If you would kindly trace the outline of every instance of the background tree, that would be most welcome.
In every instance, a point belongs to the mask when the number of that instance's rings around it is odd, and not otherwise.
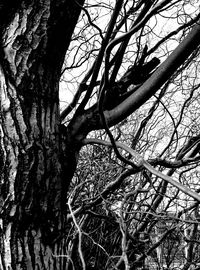
[[[156,257],[160,266],[160,246],[166,244],[168,239],[175,235],[185,243],[184,252],[183,269],[188,269],[193,264],[196,268],[200,258],[192,252],[198,249],[198,203],[200,199],[198,192],[199,137],[198,122],[199,98],[198,61],[200,28],[199,23],[199,9],[197,1],[104,1],[91,1],[55,0],[25,1],[19,0],[14,3],[3,1],[0,6],[1,44],[0,48],[1,104],[1,168],[1,257],[0,264],[3,269],[136,269]],[[61,78],[61,106],[65,87],[74,92],[74,98],[68,107],[59,108],[59,84]],[[157,234],[160,222],[170,218],[174,221],[168,223],[165,229]],[[170,255],[165,262],[170,268]],[[65,102],[70,98],[67,94]]]

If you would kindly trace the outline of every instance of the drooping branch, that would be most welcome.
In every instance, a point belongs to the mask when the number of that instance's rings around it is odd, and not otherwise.
[[[200,201],[200,195],[180,183],[176,181],[171,177],[167,175],[165,175],[159,171],[158,171],[153,167],[136,151],[132,149],[123,143],[119,142],[115,142],[117,147],[122,149],[129,153],[132,157],[134,161],[137,165],[138,167],[142,167],[146,169],[153,174],[164,180],[191,197],[198,201]],[[110,142],[94,138],[90,138],[92,139],[87,139],[83,140],[83,143],[84,145],[89,144],[99,144],[107,146],[112,146],[112,144]]]

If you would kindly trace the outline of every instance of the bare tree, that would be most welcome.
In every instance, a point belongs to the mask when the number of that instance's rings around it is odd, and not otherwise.
[[[14,2],[4,0],[0,5],[0,25],[1,43],[0,48],[1,118],[1,160],[0,164],[1,176],[1,253],[0,268],[5,269],[133,269],[145,264],[145,260],[155,252],[159,252],[159,246],[166,241],[171,233],[176,233],[180,224],[192,223],[192,229],[189,234],[184,234],[184,240],[188,245],[183,268],[188,269],[194,261],[192,252],[200,243],[194,239],[197,234],[198,206],[200,199],[198,192],[199,137],[198,122],[199,97],[198,62],[200,25],[199,25],[198,1],[155,0],[149,1],[84,1],[80,0],[26,1],[19,0]],[[176,214],[173,218],[177,223],[171,222],[157,239],[153,236],[160,219],[164,220],[177,204]],[[65,84],[73,93],[74,97],[71,103],[60,112],[59,93],[60,79],[63,96]],[[192,219],[182,221],[182,217],[186,212],[192,215]],[[195,268],[200,259],[195,257]],[[103,165],[95,164],[95,158]],[[100,230],[95,230],[99,226]]]

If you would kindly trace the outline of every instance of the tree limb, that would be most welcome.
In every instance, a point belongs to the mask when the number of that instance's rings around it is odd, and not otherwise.
[[[113,109],[109,111],[105,111],[105,117],[109,126],[111,126],[121,121],[127,117],[136,110],[142,105],[157,92],[160,88],[173,74],[185,61],[193,51],[197,49],[200,43],[200,21],[195,25],[187,36],[171,54],[159,67],[145,83],[127,99],[121,103]]]
[[[200,201],[200,195],[178,182],[173,179],[173,178],[158,171],[147,162],[140,154],[123,143],[117,142],[115,142],[117,147],[122,149],[128,152],[133,158],[138,167],[142,167],[146,169],[153,174],[164,180],[191,197],[198,201]],[[107,146],[112,146],[112,144],[110,142],[94,138],[92,138],[83,140],[83,145],[90,144],[99,144]]]

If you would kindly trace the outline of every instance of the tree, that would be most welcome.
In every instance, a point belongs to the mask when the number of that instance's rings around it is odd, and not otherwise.
[[[153,239],[147,239],[155,223],[154,210],[161,216],[161,206],[164,196],[169,196],[168,182],[175,186],[167,203],[175,200],[184,193],[195,200],[187,209],[197,209],[200,197],[193,186],[188,187],[184,177],[189,178],[197,172],[187,173],[187,169],[199,165],[199,131],[191,128],[192,121],[185,118],[185,109],[191,101],[199,109],[197,98],[198,80],[188,81],[190,93],[185,94],[179,121],[175,121],[175,108],[172,115],[164,104],[170,104],[168,98],[174,95],[181,79],[184,85],[183,77],[188,78],[198,74],[196,62],[198,58],[200,28],[197,1],[156,1],[138,1],[94,2],[79,0],[28,1],[16,0],[15,2],[3,1],[0,6],[1,43],[0,47],[1,103],[1,160],[0,164],[1,176],[1,257],[0,264],[2,269],[74,269],[87,269],[100,266],[115,269],[127,269],[139,267],[145,259],[173,229],[167,230],[155,244]],[[169,136],[170,140],[160,152],[159,158],[155,158],[152,148],[145,148],[141,137],[144,131],[156,124],[151,120],[154,114],[159,121],[160,111],[155,111],[161,103],[164,107],[167,121],[170,116],[173,120],[173,129]],[[103,150],[111,161],[115,152],[114,166],[111,171],[115,181],[98,183],[98,179],[92,179],[96,172],[89,169],[79,155],[100,154],[104,160]],[[77,88],[72,103],[60,113],[59,100],[59,83],[61,78],[67,81],[79,65],[82,69],[77,78]],[[137,109],[142,109],[141,117],[142,121],[134,121],[140,126],[129,141],[124,139],[118,142],[117,138],[130,116],[133,120]],[[176,20],[176,28],[162,36],[158,34],[155,21],[167,18]],[[107,231],[107,238],[97,243],[99,234],[92,231],[98,222],[97,217],[109,218],[111,226],[101,220]],[[84,153],[83,145],[96,143],[114,147],[114,152],[100,148],[93,148]],[[138,220],[136,234],[131,234],[128,226],[137,223],[127,222],[129,210],[135,214],[134,220]],[[82,249],[84,236],[86,239],[84,243],[86,249],[93,243],[92,253],[86,264]],[[79,159],[86,169],[77,183],[77,163]],[[140,142],[149,160],[144,160],[135,150]],[[107,131],[99,138],[85,138],[100,129]],[[102,251],[115,259],[109,259],[106,265],[102,266]],[[178,167],[181,173],[180,183],[171,178]],[[113,242],[114,251],[112,255],[108,227],[114,233]],[[114,206],[120,204],[116,212],[104,202],[109,198]],[[125,182],[128,176],[138,179],[139,187],[133,182]],[[191,265],[191,252],[187,252],[188,258],[184,270]],[[179,125],[183,117],[191,132]],[[108,22],[94,23],[102,16],[108,17]],[[179,44],[175,49],[170,42],[175,36]],[[196,247],[188,235],[186,239],[190,244],[190,250]],[[191,74],[187,74],[188,67],[196,67]],[[152,195],[145,191],[145,185],[152,189]],[[109,129],[118,124],[118,129],[113,130],[113,136]],[[99,16],[93,18],[93,9]],[[157,136],[157,144],[163,141]],[[132,203],[132,197],[139,207]],[[132,127],[127,126],[131,135]],[[133,239],[139,243],[135,247]],[[82,181],[89,178],[89,183]],[[180,210],[177,215],[183,216]],[[195,113],[190,109],[191,116]],[[108,135],[110,141],[105,141]],[[184,148],[179,145],[184,142]],[[144,246],[147,252],[143,254]],[[135,191],[130,192],[133,186]],[[132,143],[132,148],[127,144]]]

